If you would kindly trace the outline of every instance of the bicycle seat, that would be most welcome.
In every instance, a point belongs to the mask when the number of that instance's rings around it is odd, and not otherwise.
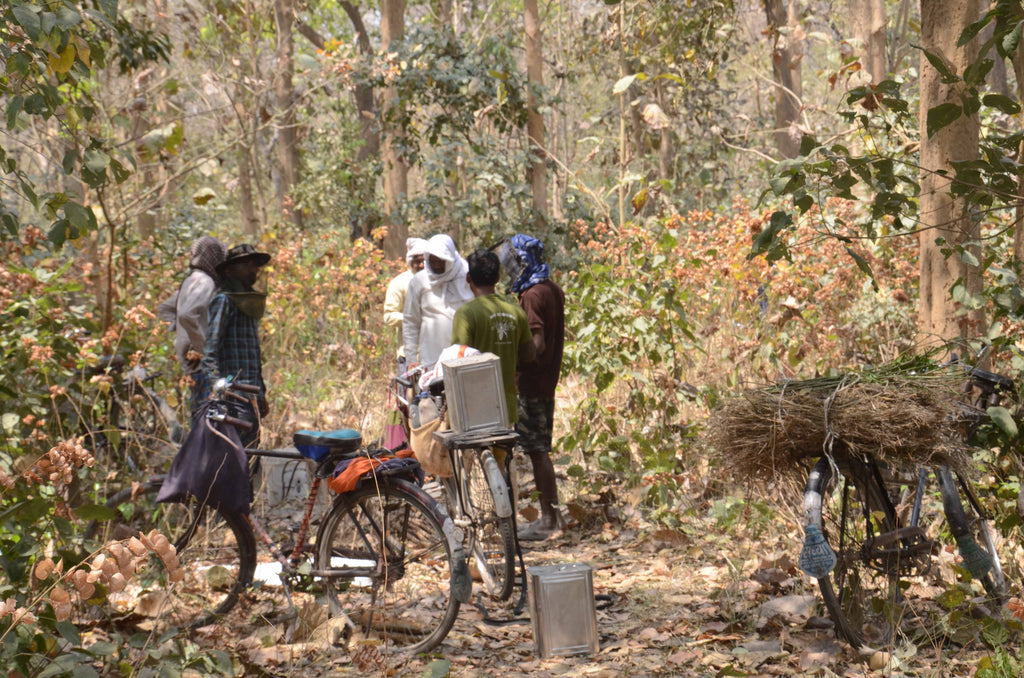
[[[301,454],[306,457],[318,462],[332,454],[345,455],[356,452],[360,449],[362,442],[361,433],[352,429],[339,429],[331,431],[319,431],[299,430],[293,436],[293,442]]]

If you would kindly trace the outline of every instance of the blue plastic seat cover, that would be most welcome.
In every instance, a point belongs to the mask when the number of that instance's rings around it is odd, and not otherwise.
[[[293,437],[293,441],[296,447],[302,455],[315,461],[320,462],[333,451],[343,453],[357,452],[362,444],[361,434],[357,431],[352,429],[338,429],[331,431],[317,431],[301,430],[296,432]]]

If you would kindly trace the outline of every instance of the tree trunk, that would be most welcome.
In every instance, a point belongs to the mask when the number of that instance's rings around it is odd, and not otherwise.
[[[985,331],[983,310],[964,311],[951,297],[952,286],[960,280],[970,295],[980,292],[980,272],[978,266],[967,263],[955,250],[961,247],[978,259],[977,243],[981,227],[962,200],[954,200],[949,193],[952,180],[938,172],[953,174],[952,162],[977,160],[979,152],[979,121],[977,116],[963,116],[930,137],[925,133],[928,110],[938,105],[951,102],[959,103],[960,83],[943,84],[938,72],[922,53],[920,64],[921,82],[920,124],[922,131],[920,148],[921,178],[920,212],[921,216],[919,328],[925,345],[967,337],[977,336]],[[946,59],[955,72],[960,73],[977,57],[978,43],[977,38],[961,48],[956,47],[962,30],[979,16],[980,0],[921,0],[921,40],[923,49]],[[948,257],[942,250],[955,249]]]
[[[764,7],[772,42],[772,63],[775,86],[775,97],[776,143],[780,154],[787,159],[798,156],[800,144],[800,135],[796,130],[796,126],[802,106],[802,92],[801,67],[802,53],[794,3],[790,2],[787,9],[782,0],[764,0]],[[785,25],[791,30],[785,36],[779,29]]]
[[[528,93],[527,131],[529,139],[531,160],[527,172],[527,177],[532,188],[533,198],[534,221],[538,231],[543,232],[548,215],[546,158],[544,117],[538,109],[536,92],[543,84],[542,35],[537,0],[524,0],[524,14]]]
[[[1024,220],[1024,167],[1018,173],[1018,189],[1015,204],[1014,241],[1013,252],[1015,260],[1020,263],[1024,263],[1024,228],[1022,224]],[[1020,43],[1012,61],[1018,91],[1017,94],[1019,102],[1024,96],[1024,43]],[[1018,157],[1024,157],[1024,141],[1022,141]]]
[[[275,17],[277,29],[277,69],[275,81],[275,89],[277,112],[278,157],[281,171],[281,179],[279,189],[279,201],[282,217],[301,229],[303,223],[301,210],[297,209],[291,194],[299,179],[299,151],[293,79],[294,63],[294,42],[293,38],[294,14],[293,0],[275,0]]]
[[[356,160],[357,164],[362,167],[380,158],[380,131],[377,121],[378,117],[373,88],[365,83],[365,78],[355,77],[356,83],[353,88],[353,99],[359,118],[360,134],[363,144],[357,149]],[[364,22],[358,8],[347,0],[341,0],[339,4],[351,21],[356,38],[356,44],[361,55],[367,56],[372,53],[372,48]],[[351,232],[353,238],[370,238],[373,229],[380,220],[371,215],[353,222]],[[321,50],[325,48],[326,41],[315,29],[303,22],[297,22],[297,30],[316,47]],[[374,189],[372,185],[365,188],[372,193]]]
[[[382,156],[384,164],[384,184],[385,212],[384,221],[387,227],[387,235],[383,243],[384,255],[390,258],[405,258],[405,241],[408,236],[408,227],[401,215],[400,207],[408,192],[408,167],[399,150],[400,144],[396,142],[401,138],[402,130],[385,122],[382,126],[384,137],[382,147]],[[402,40],[404,33],[405,0],[381,0],[381,34],[382,50],[386,52],[391,44]],[[388,86],[383,93],[382,113],[396,105],[397,96],[394,88]]]
[[[360,131],[364,143],[357,153],[357,161],[362,162],[378,157],[380,150],[380,136],[376,120],[377,116],[374,100],[374,93],[372,87],[361,82],[355,85],[353,94],[356,107],[360,117]],[[372,47],[361,15],[356,7],[346,0],[339,3],[350,19],[357,39],[357,44],[360,54],[366,56],[372,54]]]
[[[251,242],[258,240],[260,220],[257,215],[252,185],[252,179],[253,173],[249,146],[246,142],[248,135],[245,136],[237,148],[238,156],[238,174],[241,221],[242,228],[246,241]]]
[[[854,24],[854,34],[857,39],[861,56],[861,64],[865,72],[870,75],[870,83],[878,83],[885,79],[889,73],[886,57],[886,15],[885,0],[850,0],[850,17]]]

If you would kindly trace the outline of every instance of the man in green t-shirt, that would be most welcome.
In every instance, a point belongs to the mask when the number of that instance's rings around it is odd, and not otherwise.
[[[494,293],[500,274],[500,261],[495,253],[485,250],[478,250],[467,257],[468,270],[467,279],[475,298],[458,308],[453,319],[452,344],[464,344],[480,351],[493,353],[500,358],[502,377],[509,417],[509,425],[513,425],[518,419],[517,400],[515,377],[519,361],[529,362],[535,359],[536,353],[526,314],[516,301]]]

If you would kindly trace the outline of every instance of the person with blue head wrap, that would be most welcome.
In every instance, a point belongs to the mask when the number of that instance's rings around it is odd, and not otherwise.
[[[520,294],[534,285],[550,278],[550,268],[543,260],[544,246],[542,242],[536,238],[520,233],[513,236],[510,241],[511,246],[518,257],[521,268],[518,277],[511,281],[511,289],[513,293]]]
[[[519,363],[516,377],[519,418],[516,427],[521,448],[531,458],[540,506],[540,518],[522,528],[518,538],[525,541],[544,541],[562,528],[556,479],[551,458],[555,393],[560,373],[564,341],[564,292],[552,279],[550,267],[544,260],[544,244],[537,238],[517,232],[508,242],[508,246],[503,248],[503,263],[509,276],[511,291],[518,296],[520,305],[526,313],[536,356],[536,361]]]

